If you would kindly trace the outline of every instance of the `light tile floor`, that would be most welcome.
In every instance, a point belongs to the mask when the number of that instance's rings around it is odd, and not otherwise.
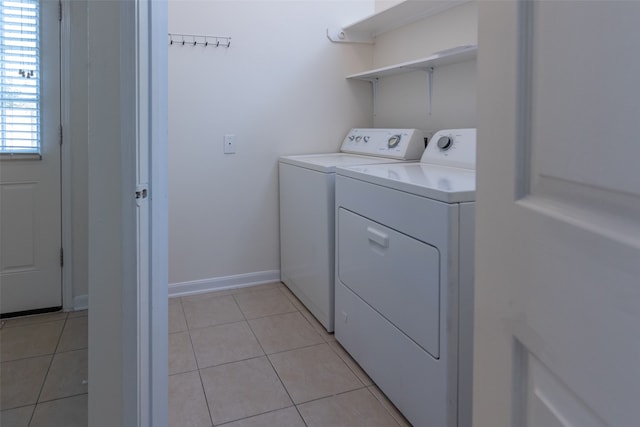
[[[10,427],[42,427],[46,426],[87,427],[87,311],[70,313],[56,313],[2,320],[0,324],[0,425]]]
[[[224,427],[394,427],[410,425],[348,354],[284,285],[278,283],[169,299],[169,427]],[[72,313],[55,313],[0,321],[0,425],[12,427],[87,427],[87,322],[87,311]]]
[[[278,282],[266,285],[173,298],[169,302],[169,427],[209,427],[214,426],[237,427],[394,427],[410,425],[348,354],[283,284]]]

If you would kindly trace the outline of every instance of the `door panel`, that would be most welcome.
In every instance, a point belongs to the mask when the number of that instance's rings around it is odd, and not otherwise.
[[[530,137],[532,148],[532,194],[541,193],[537,186],[539,179],[551,180],[553,186],[558,181],[565,181],[578,186],[585,186],[640,196],[640,176],[635,171],[640,153],[640,144],[628,143],[637,140],[638,131],[637,122],[640,115],[640,91],[635,83],[640,72],[640,61],[635,60],[640,32],[637,23],[638,5],[633,2],[590,2],[584,5],[577,5],[572,2],[537,1],[527,5],[522,24],[531,28],[525,59],[531,71],[521,83],[531,85],[527,120],[531,122]]]
[[[10,226],[8,221],[2,221],[2,257],[0,270],[2,274],[31,272],[36,270],[38,256],[37,252],[38,246],[35,237],[39,235],[35,212],[37,212],[36,204],[37,200],[38,183],[27,182],[9,184],[1,183],[0,188],[0,197],[5,208],[3,213],[12,218]]]
[[[41,110],[40,127],[40,156],[29,156],[22,158],[3,156],[0,162],[0,266],[0,310],[1,314],[62,306],[61,281],[60,135],[60,86],[58,1],[44,0],[40,3],[40,106]]]
[[[640,56],[633,53],[640,34],[640,4],[636,2],[534,2],[524,1],[480,2],[479,61],[479,126],[478,133],[474,387],[474,425],[561,426],[635,426],[640,416],[640,372],[636,367],[640,356],[640,262],[640,169],[636,165],[640,152],[635,123],[640,115],[640,90],[636,82],[640,71]]]
[[[537,359],[529,354],[526,382],[529,386],[526,405],[528,409],[526,426],[545,427],[605,427],[604,423],[568,388],[549,370]]]

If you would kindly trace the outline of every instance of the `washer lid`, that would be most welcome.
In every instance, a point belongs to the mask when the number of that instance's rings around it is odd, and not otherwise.
[[[383,164],[355,166],[335,169],[337,174],[406,192],[448,203],[470,202],[475,200],[475,170],[422,163],[396,163],[394,164]]]
[[[279,158],[281,162],[326,173],[334,173],[337,166],[344,167],[369,164],[384,163],[401,162],[398,160],[369,156],[365,156],[341,153],[327,153],[325,154],[316,154],[304,155],[284,156]]]

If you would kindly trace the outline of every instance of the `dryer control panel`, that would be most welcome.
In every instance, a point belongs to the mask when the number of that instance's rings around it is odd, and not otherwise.
[[[425,145],[423,132],[417,129],[388,129],[366,128],[354,128],[349,131],[341,146],[341,152],[365,155],[384,157],[402,160],[416,160],[420,158],[424,150]]]
[[[476,128],[468,129],[449,129],[436,132],[431,139],[421,158],[421,163],[435,164],[440,165],[458,167],[475,170],[476,156]]]

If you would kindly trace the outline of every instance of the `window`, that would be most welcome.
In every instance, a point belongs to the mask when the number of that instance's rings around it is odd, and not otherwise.
[[[0,0],[0,153],[40,153],[40,74],[39,51],[39,0]]]

